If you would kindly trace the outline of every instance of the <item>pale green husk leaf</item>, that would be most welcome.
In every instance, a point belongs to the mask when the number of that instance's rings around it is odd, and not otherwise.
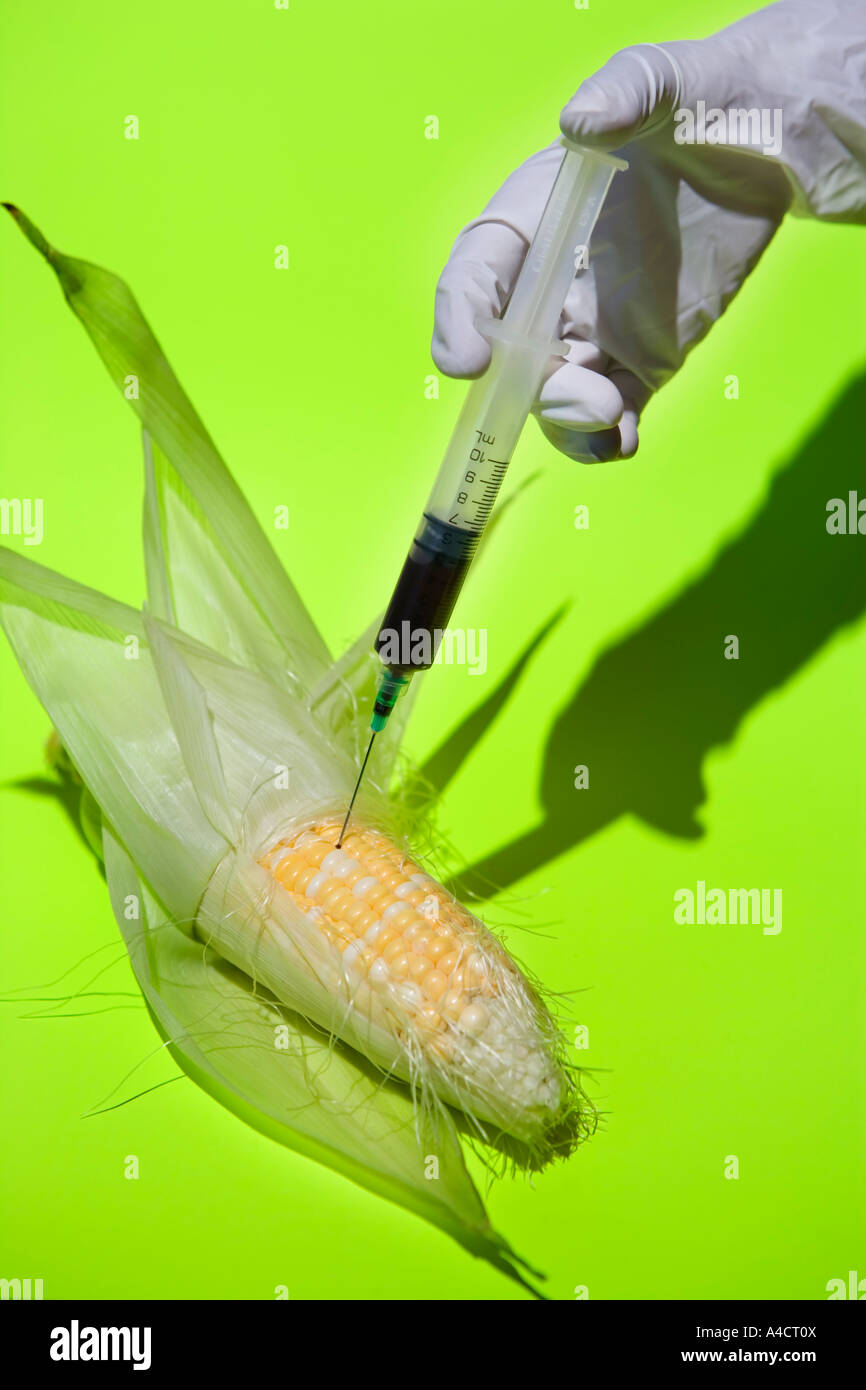
[[[55,724],[63,744],[101,816],[106,871],[114,910],[149,1010],[179,1063],[192,1078],[250,1124],[434,1222],[472,1251],[522,1281],[508,1246],[491,1228],[465,1162],[450,1112],[418,1110],[408,1087],[385,1078],[367,1060],[278,1004],[196,938],[193,929],[200,900],[217,866],[248,834],[342,801],[352,783],[379,673],[369,629],[338,664],[331,661],[327,647],[179,383],[124,282],[97,266],[60,254],[15,210],[23,231],[49,262],[119,390],[134,377],[139,391],[130,400],[143,426],[145,461],[144,542],[149,608],[142,614],[5,550],[0,550],[0,618],[28,680]],[[362,806],[381,819],[387,808],[383,793],[409,707],[407,699],[391,721],[381,754],[379,784],[371,778]],[[439,1176],[432,1181],[425,1170],[427,1156],[438,1158]],[[286,1048],[274,1047],[276,1027],[285,1028]],[[127,917],[130,898],[139,903],[139,917]],[[274,775],[288,769],[288,786]]]

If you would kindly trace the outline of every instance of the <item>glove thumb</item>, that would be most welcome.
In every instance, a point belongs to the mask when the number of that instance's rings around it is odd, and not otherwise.
[[[619,51],[597,72],[583,82],[561,113],[560,126],[563,134],[574,141],[603,149],[619,147],[637,135],[645,133],[666,121],[681,103],[682,77],[679,65],[668,49],[652,44],[642,44]]]

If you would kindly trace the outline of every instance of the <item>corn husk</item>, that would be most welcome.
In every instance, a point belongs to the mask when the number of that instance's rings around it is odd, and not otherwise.
[[[272,911],[260,856],[277,835],[346,804],[369,719],[379,667],[371,646],[375,623],[339,661],[333,661],[319,632],[188,400],[126,285],[110,272],[56,252],[21,213],[18,224],[49,262],[119,390],[135,376],[145,462],[144,541],[148,602],[141,613],[6,550],[0,551],[0,618],[28,680],[52,719],[61,743],[101,815],[103,855],[111,899],[139,985],[157,1026],[185,1072],[247,1122],[427,1218],[505,1272],[522,1279],[514,1252],[492,1228],[466,1166],[461,1143],[460,1095],[437,1083],[419,1105],[418,1076],[404,1071],[375,1018],[355,1019],[325,968],[303,971],[318,947],[314,932],[282,903]],[[388,827],[394,819],[387,792],[410,702],[404,699],[379,742],[377,780],[368,779],[358,806],[359,819]],[[533,1133],[521,1131],[522,1109],[494,1077],[486,1117],[495,1123],[490,1134],[470,1115],[482,1140],[510,1135],[532,1146]],[[567,1151],[578,1133],[576,1095],[565,1068],[549,1117]],[[557,1053],[544,1008],[527,985],[524,1026]]]

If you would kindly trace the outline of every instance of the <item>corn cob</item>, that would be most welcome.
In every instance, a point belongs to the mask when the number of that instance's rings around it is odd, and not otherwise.
[[[144,615],[0,548],[0,618],[27,677],[56,725],[64,751],[58,765],[88,799],[85,834],[103,858],[114,911],[139,983],[160,1033],[188,1074],[251,1125],[418,1213],[522,1283],[518,1258],[489,1222],[464,1161],[460,1138],[466,1127],[528,1168],[569,1152],[592,1121],[563,1057],[564,1043],[539,996],[493,935],[383,832],[393,813],[386,794],[409,701],[393,716],[378,753],[380,778],[338,852],[338,817],[354,782],[359,737],[365,731],[380,672],[369,631],[336,663],[162,353],[127,286],[109,271],[60,253],[14,208],[21,229],[47,259],[118,387],[132,375],[145,387],[130,400],[143,425],[148,610]]]
[[[353,1011],[391,1036],[398,1048],[388,1060],[395,1073],[416,1081],[428,1077],[436,1094],[531,1141],[559,1113],[565,1088],[563,1075],[550,1049],[553,1023],[525,979],[493,935],[385,835],[373,828],[353,829],[336,849],[341,823],[327,820],[279,842],[259,861],[330,947],[334,964],[339,963]]]
[[[481,1137],[494,1143],[503,1134],[527,1147],[533,1166],[573,1147],[583,1116],[562,1058],[557,1028],[546,1007],[497,939],[380,829],[356,825],[336,849],[341,821],[322,817],[267,836],[253,863],[234,851],[219,865],[202,899],[196,931],[209,946],[288,1005],[358,1051],[389,1075],[409,1081],[422,1108],[434,1109],[444,1102],[462,1110]]]

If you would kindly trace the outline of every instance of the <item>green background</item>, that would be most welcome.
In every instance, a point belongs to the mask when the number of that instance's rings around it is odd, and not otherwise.
[[[565,461],[529,426],[507,487],[541,471],[503,521],[461,602],[459,623],[489,629],[488,675],[443,666],[425,678],[408,747],[421,763],[497,686],[537,630],[567,601],[568,610],[531,658],[512,696],[460,759],[443,803],[442,828],[468,862],[483,859],[547,818],[551,852],[492,902],[486,917],[552,990],[574,991],[573,1020],[587,1025],[603,1129],[574,1159],[530,1183],[506,1179],[489,1194],[493,1223],[549,1277],[549,1296],[604,1298],[824,1298],[827,1280],[866,1270],[863,1212],[863,872],[864,537],[825,537],[824,504],[863,479],[865,248],[862,230],[789,221],[724,320],[646,413],[637,459],[590,470]],[[559,109],[581,80],[624,44],[708,34],[749,8],[716,0],[571,4],[569,0],[348,4],[246,2],[41,5],[6,0],[0,33],[7,60],[0,95],[4,197],[18,203],[62,249],[109,267],[128,279],[178,373],[266,527],[282,502],[291,518],[274,543],[336,652],[383,608],[463,393],[456,382],[425,399],[434,284],[454,237],[516,163],[555,136]],[[280,1283],[296,1298],[524,1298],[523,1292],[420,1221],[252,1132],[183,1079],[102,1115],[81,1118],[158,1046],[142,1005],[126,996],[92,997],[39,1019],[22,1000],[1,1007],[5,1144],[1,1276],[43,1276],[46,1297],[270,1298]],[[134,604],[142,598],[138,430],[45,268],[11,223],[2,226],[2,495],[45,498],[46,538],[29,556]],[[0,851],[3,905],[1,990],[55,996],[113,963],[92,989],[132,989],[103,885],[58,803],[8,784],[39,775],[47,723],[4,644]],[[696,883],[783,889],[784,928],[675,926],[673,892]],[[175,1074],[159,1052],[112,1099]],[[576,762],[598,770],[588,793],[570,789]],[[725,634],[741,636],[740,663],[721,659]],[[275,244],[290,246],[289,271],[274,270]],[[573,528],[576,505],[589,506],[589,531]],[[128,114],[140,118],[140,140],[123,139]],[[740,377],[739,400],[724,399],[727,374]],[[140,1180],[123,1178],[128,1154],[139,1156]],[[439,141],[423,138],[429,114],[440,118]],[[740,1179],[725,1180],[726,1155],[739,1157]]]

